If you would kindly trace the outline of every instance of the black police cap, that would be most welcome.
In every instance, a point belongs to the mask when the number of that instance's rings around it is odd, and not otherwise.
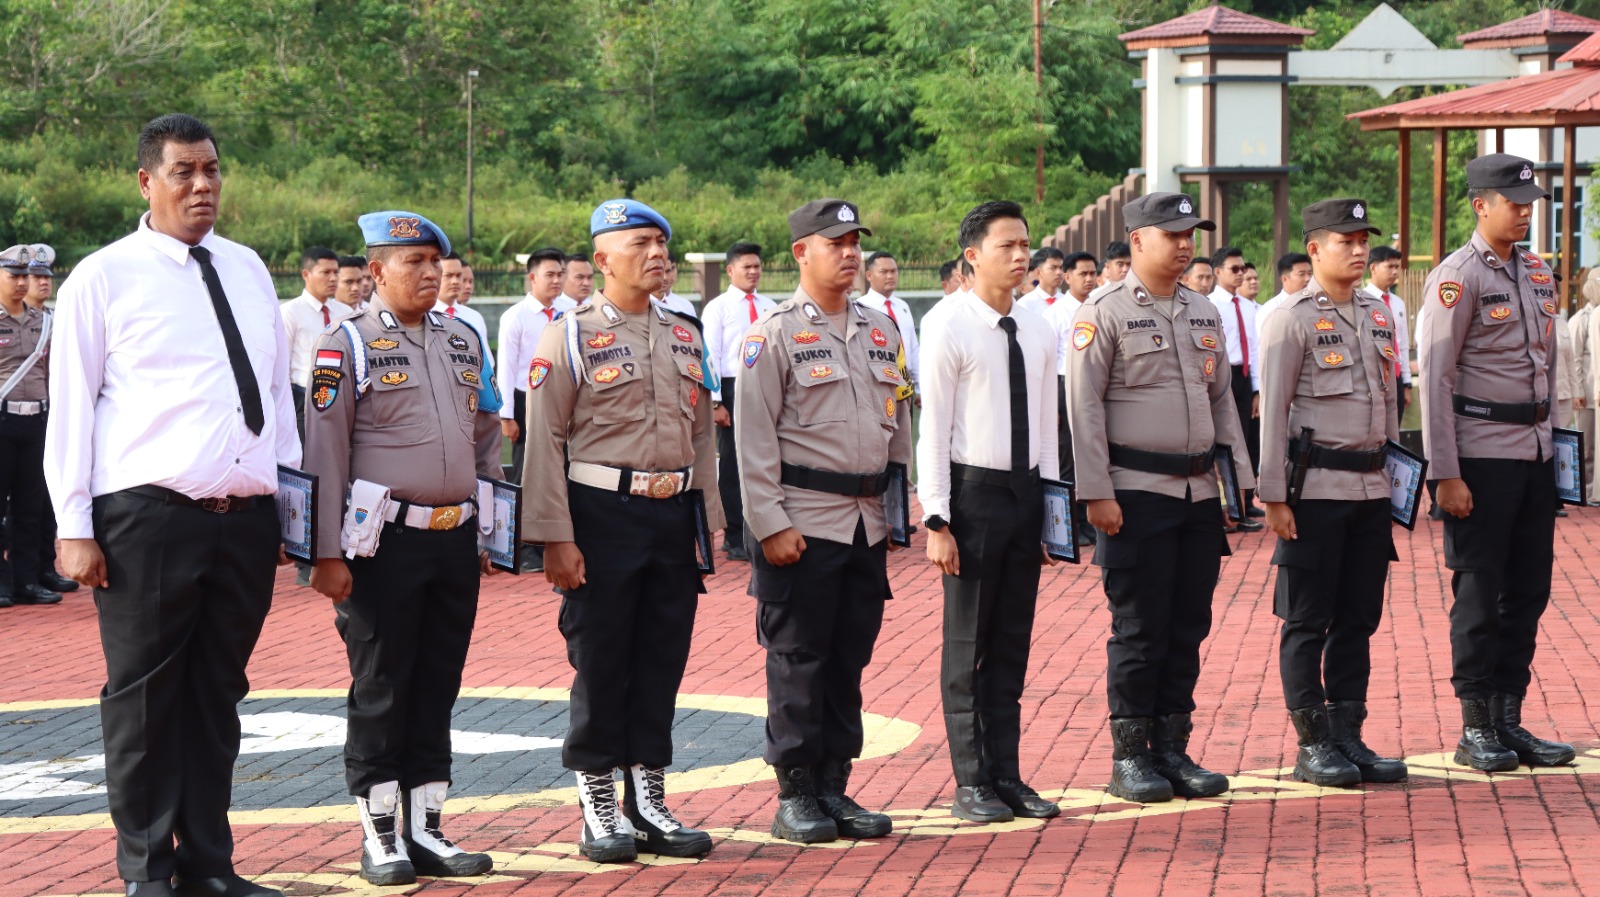
[[[1529,204],[1539,199],[1549,199],[1550,195],[1536,182],[1532,167],[1533,163],[1525,158],[1503,153],[1494,153],[1474,159],[1467,164],[1466,169],[1469,189],[1477,190],[1484,189],[1493,190],[1515,203]]]
[[[1303,232],[1308,235],[1319,230],[1327,230],[1339,233],[1351,233],[1366,231],[1372,234],[1382,234],[1381,230],[1370,223],[1366,204],[1363,200],[1354,198],[1325,199],[1302,209]]]
[[[1212,232],[1217,228],[1214,222],[1197,216],[1194,211],[1193,201],[1184,193],[1156,192],[1138,198],[1123,207],[1124,224],[1128,232],[1147,226],[1155,226],[1170,232],[1181,232],[1197,228]]]
[[[819,234],[833,239],[856,230],[871,236],[872,231],[860,222],[859,208],[854,204],[840,199],[825,198],[809,202],[792,212],[788,217],[792,241],[798,241],[813,234]]]

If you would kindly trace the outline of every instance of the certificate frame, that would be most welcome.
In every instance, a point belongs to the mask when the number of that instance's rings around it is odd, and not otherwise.
[[[520,485],[479,475],[478,480],[490,486],[492,491],[491,508],[478,508],[478,513],[491,515],[493,529],[486,535],[479,529],[477,543],[480,550],[487,551],[491,567],[515,575],[519,575],[518,550],[521,543],[521,504],[522,490]]]
[[[1226,505],[1228,518],[1237,521],[1245,520],[1246,510],[1243,493],[1238,478],[1231,446],[1218,444],[1215,449],[1214,466],[1217,472],[1222,494],[1222,498]]]
[[[712,548],[712,540],[708,522],[703,490],[693,489],[685,493],[693,511],[695,532],[694,531],[696,560],[699,573],[709,576],[715,574],[715,558]]]
[[[319,479],[316,475],[284,465],[277,465],[278,488],[275,498],[278,516],[280,537],[286,556],[313,565],[316,559],[318,505],[319,499]]]
[[[1584,506],[1589,486],[1583,461],[1585,450],[1585,435],[1582,431],[1555,427],[1552,432],[1552,448],[1554,457],[1557,494],[1562,504]]]
[[[898,462],[890,462],[887,466],[888,487],[883,496],[883,509],[889,540],[894,545],[908,548],[911,544],[910,535],[916,531],[910,520],[910,500],[908,466]]]
[[[1077,505],[1075,483],[1071,481],[1041,479],[1042,497],[1044,516],[1041,538],[1046,554],[1053,559],[1078,564],[1081,560],[1078,545],[1078,523],[1075,511]]]
[[[1425,488],[1428,463],[1426,459],[1412,452],[1395,441],[1387,441],[1383,449],[1384,470],[1389,481],[1391,494],[1391,518],[1409,531],[1415,528],[1421,505],[1421,496]]]

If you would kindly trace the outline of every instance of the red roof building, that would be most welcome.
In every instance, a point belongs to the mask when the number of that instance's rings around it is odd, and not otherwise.
[[[1119,38],[1130,51],[1153,48],[1184,47],[1210,43],[1298,45],[1315,31],[1286,25],[1218,5],[1213,5],[1180,17],[1122,34]]]
[[[1589,35],[1600,31],[1600,21],[1560,10],[1544,9],[1515,20],[1464,34],[1458,37],[1465,49],[1512,48],[1545,45],[1573,45]]]

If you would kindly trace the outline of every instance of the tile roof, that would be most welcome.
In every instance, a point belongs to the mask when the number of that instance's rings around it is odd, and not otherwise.
[[[1590,18],[1561,10],[1544,9],[1512,21],[1460,35],[1458,39],[1463,43],[1504,40],[1558,34],[1588,34],[1600,31],[1600,20]]]
[[[1557,62],[1571,63],[1578,66],[1587,66],[1600,65],[1600,30],[1596,32],[1560,57]]]
[[[1503,126],[1516,127],[1525,126],[1514,117],[1552,118],[1593,117],[1595,124],[1600,124],[1600,65],[1579,65],[1428,96],[1347,115],[1350,120],[1369,122],[1390,119],[1404,119],[1409,127],[1428,127],[1430,120],[1479,116],[1499,116],[1505,118]]]
[[[1316,32],[1312,30],[1290,26],[1237,11],[1219,4],[1210,6],[1180,17],[1122,34],[1119,38],[1122,42],[1164,40],[1177,38],[1198,37],[1204,35],[1250,37],[1285,37],[1301,39]]]

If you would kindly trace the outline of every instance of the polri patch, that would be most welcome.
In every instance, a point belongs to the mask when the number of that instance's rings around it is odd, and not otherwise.
[[[528,380],[530,390],[539,388],[546,379],[551,369],[551,362],[542,358],[535,358],[530,365]]]
[[[766,341],[764,337],[756,335],[751,335],[746,338],[742,352],[743,363],[748,368],[752,369],[764,350]]]
[[[1096,328],[1094,324],[1086,322],[1080,322],[1073,327],[1072,342],[1074,348],[1081,351],[1091,344],[1096,334]]]
[[[1462,294],[1462,284],[1454,281],[1443,281],[1438,284],[1437,291],[1440,302],[1446,309],[1453,308],[1459,301]]]
[[[313,405],[319,412],[324,411],[333,404],[337,396],[339,385],[342,381],[343,372],[341,368],[335,367],[318,367],[313,369],[311,377],[311,397]]]

